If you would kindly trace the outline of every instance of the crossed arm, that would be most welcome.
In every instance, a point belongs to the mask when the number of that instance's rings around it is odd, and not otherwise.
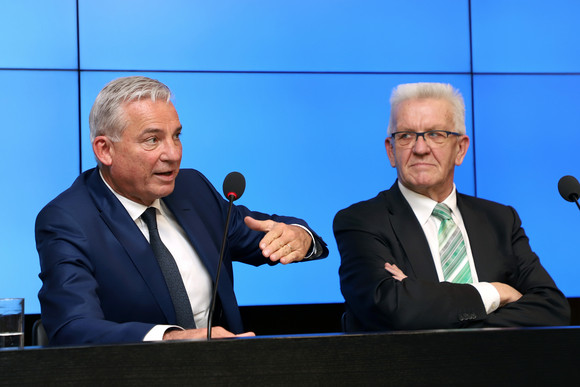
[[[520,292],[511,286],[500,282],[492,282],[491,284],[495,287],[498,292],[500,296],[500,307],[502,307],[509,303],[518,301],[522,296]],[[387,262],[385,264],[385,269],[392,275],[395,280],[402,281],[407,277],[402,270],[398,268],[395,264],[391,264]]]

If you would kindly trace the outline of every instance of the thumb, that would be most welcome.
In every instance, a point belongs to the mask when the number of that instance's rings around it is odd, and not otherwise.
[[[251,229],[255,231],[267,232],[271,230],[273,221],[271,220],[265,220],[263,221],[257,220],[247,215],[244,219],[245,224]]]

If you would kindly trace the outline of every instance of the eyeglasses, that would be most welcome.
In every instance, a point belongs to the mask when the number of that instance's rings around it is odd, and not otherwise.
[[[424,132],[402,131],[392,133],[391,135],[394,139],[397,146],[404,148],[413,146],[419,137],[423,137],[424,141],[431,146],[440,146],[445,144],[449,136],[450,135],[461,136],[460,133],[441,130],[431,130]]]

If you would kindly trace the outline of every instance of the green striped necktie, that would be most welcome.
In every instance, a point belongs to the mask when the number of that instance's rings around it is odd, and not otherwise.
[[[451,211],[447,205],[438,202],[431,215],[441,220],[441,223],[438,232],[439,251],[444,280],[449,282],[458,283],[472,283],[472,277],[465,244],[460,230],[451,217]]]

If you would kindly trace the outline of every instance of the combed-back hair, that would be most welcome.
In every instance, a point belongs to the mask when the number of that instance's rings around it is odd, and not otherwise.
[[[119,141],[127,125],[122,106],[125,103],[138,100],[148,99],[154,102],[159,101],[169,102],[172,98],[172,94],[169,88],[164,84],[157,80],[141,76],[130,76],[116,79],[108,83],[99,93],[93,105],[89,116],[90,136],[91,144],[97,136],[107,136],[113,141]]]

